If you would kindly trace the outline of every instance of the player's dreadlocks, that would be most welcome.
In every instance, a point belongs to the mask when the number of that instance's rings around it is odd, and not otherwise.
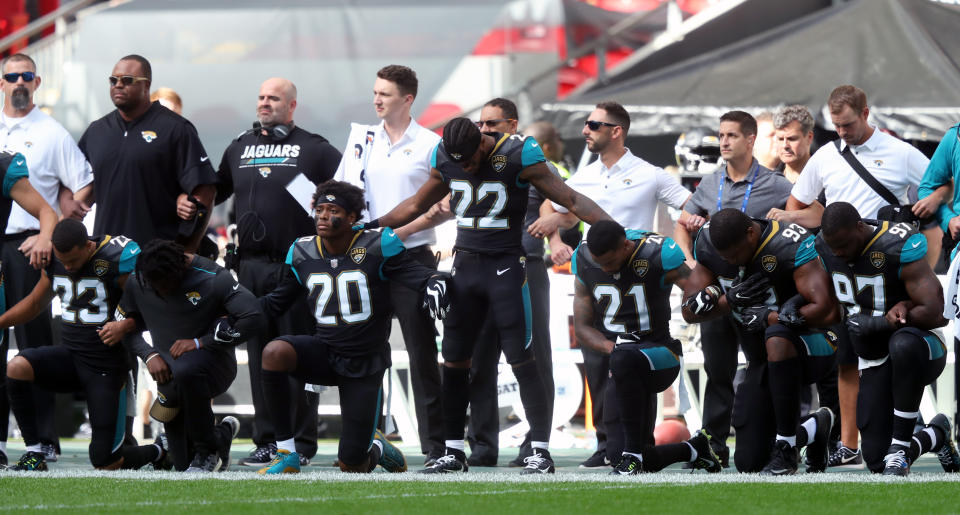
[[[158,291],[162,290],[166,292],[180,284],[187,269],[187,258],[184,253],[184,246],[169,240],[155,239],[146,244],[137,260],[136,267],[136,274],[141,286],[145,288],[148,285]]]

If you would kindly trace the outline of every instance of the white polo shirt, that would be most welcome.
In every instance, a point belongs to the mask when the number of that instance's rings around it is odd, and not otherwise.
[[[865,182],[851,167],[837,149],[835,143],[831,142],[822,146],[808,161],[790,194],[804,204],[811,204],[823,189],[828,204],[839,201],[847,202],[853,205],[863,218],[875,218],[879,209],[888,203]],[[918,186],[930,160],[918,150],[905,142],[874,128],[873,135],[861,145],[850,146],[853,154],[874,177],[897,197],[902,204],[908,204],[907,191],[910,185]],[[841,150],[847,145],[841,139]]]
[[[625,154],[609,170],[599,158],[575,173],[565,182],[571,188],[594,201],[616,221],[626,228],[650,231],[654,230],[654,216],[660,201],[671,207],[680,209],[690,196],[690,192],[684,188],[676,178],[659,167],[655,166],[632,154],[627,148]],[[559,212],[566,213],[567,209],[554,202],[553,207]]]
[[[58,195],[60,182],[74,193],[94,181],[91,167],[71,136],[58,122],[35,106],[24,118],[12,118],[0,113],[0,149],[19,152],[26,157],[30,183],[59,215]],[[14,202],[9,216],[6,233],[10,234],[39,229],[39,221]]]
[[[366,160],[365,181],[365,196],[368,207],[367,216],[372,220],[386,214],[404,200],[414,195],[430,176],[432,152],[442,138],[434,132],[421,126],[412,118],[402,137],[391,145],[383,123],[373,127],[374,137]],[[355,125],[334,178],[338,180],[351,180],[347,168],[362,169],[366,144],[363,140],[368,127],[358,131]],[[435,230],[430,229],[411,234],[404,242],[407,249],[436,243]],[[365,150],[359,150],[356,145],[361,145]],[[355,137],[359,132],[360,138]]]

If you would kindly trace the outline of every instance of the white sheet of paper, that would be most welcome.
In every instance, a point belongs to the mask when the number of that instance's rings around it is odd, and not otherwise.
[[[316,189],[316,185],[300,173],[286,186],[286,190],[291,194],[308,215],[312,215],[311,205],[312,201],[312,196]]]

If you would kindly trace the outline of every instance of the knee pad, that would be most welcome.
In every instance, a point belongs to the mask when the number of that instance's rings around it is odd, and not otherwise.
[[[929,332],[910,327],[894,331],[888,342],[888,347],[891,360],[898,363],[907,363],[912,362],[923,363],[941,358],[946,355],[946,348],[939,338]]]

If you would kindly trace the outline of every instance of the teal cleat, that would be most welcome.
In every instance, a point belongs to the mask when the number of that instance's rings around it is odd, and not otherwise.
[[[291,452],[284,450],[277,450],[276,455],[267,467],[262,468],[258,470],[258,474],[263,475],[286,474],[295,474],[300,473],[300,458],[297,452]]]
[[[385,470],[392,473],[407,472],[407,463],[404,455],[398,448],[388,441],[386,437],[379,429],[375,431],[374,439],[380,441],[382,445],[382,452],[378,464]]]

